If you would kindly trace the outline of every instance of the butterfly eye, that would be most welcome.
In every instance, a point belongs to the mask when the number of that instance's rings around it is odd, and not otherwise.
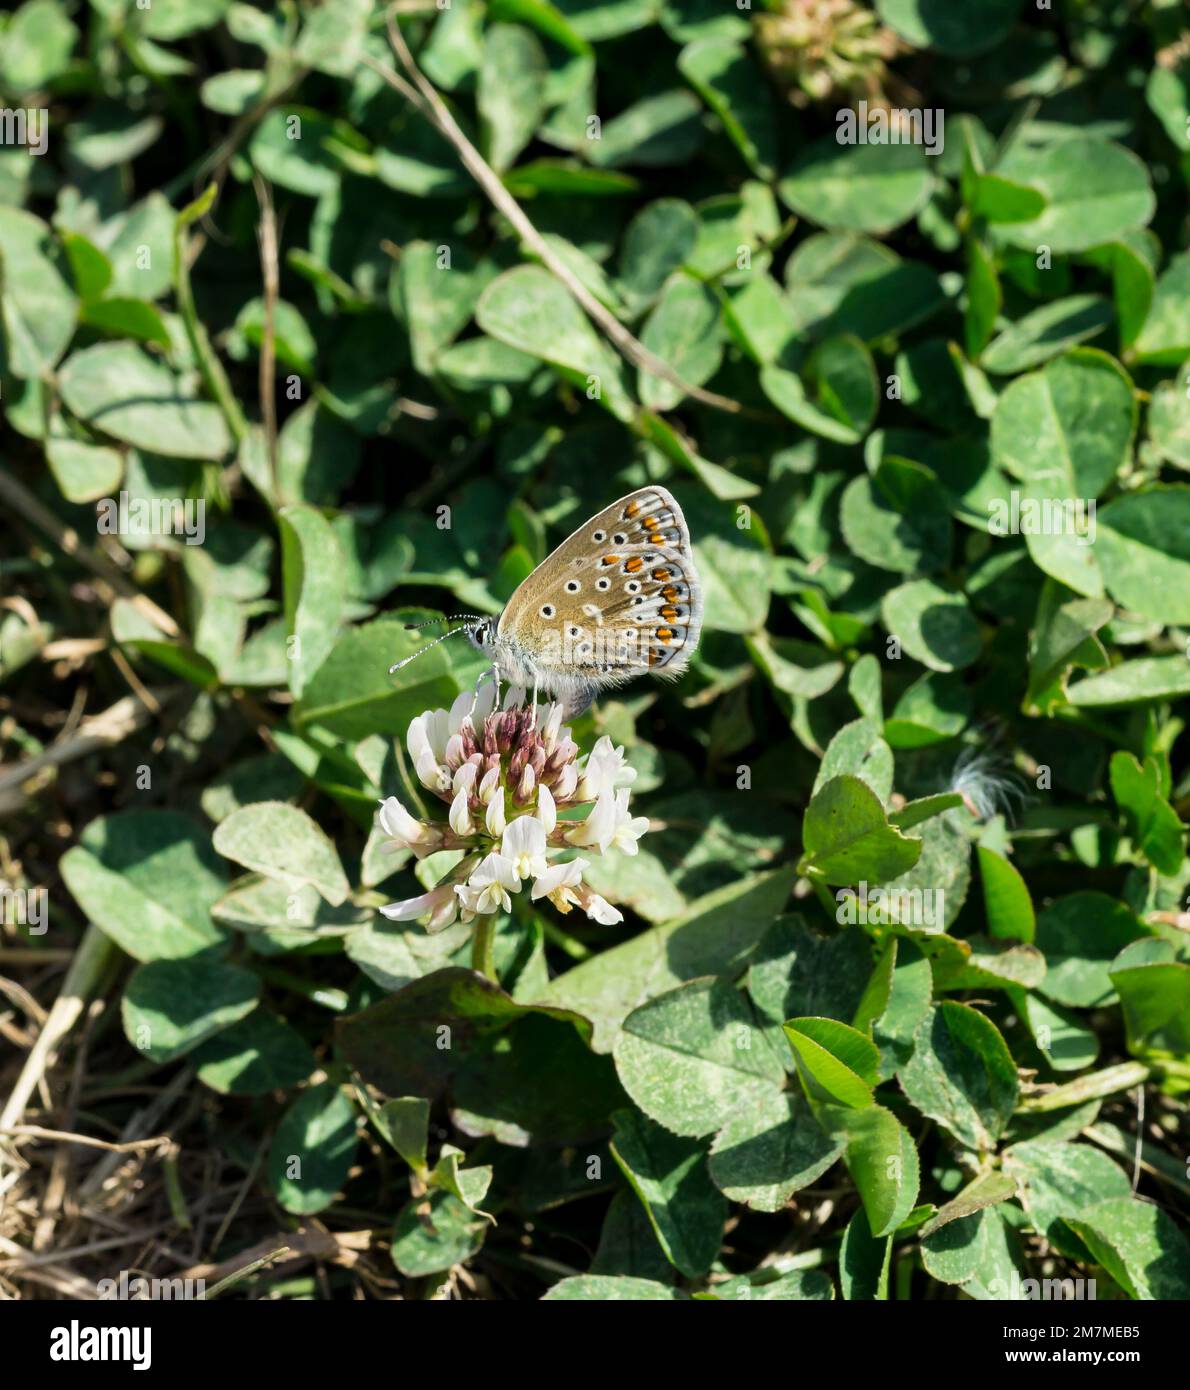
[[[548,619],[553,617],[555,613],[555,609],[553,605],[549,604],[543,604],[540,610],[541,616]]]
[[[575,593],[579,591],[581,586],[578,580],[571,580],[566,582],[565,586],[566,592]]]
[[[597,530],[592,535],[592,540],[597,544],[602,543],[606,537],[606,533],[601,530]]]

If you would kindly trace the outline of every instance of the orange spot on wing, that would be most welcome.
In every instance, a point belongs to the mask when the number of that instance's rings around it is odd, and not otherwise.
[[[662,617],[668,620],[675,620],[679,617],[679,612],[677,608],[671,605],[666,605],[660,611]]]
[[[658,639],[664,643],[669,643],[672,639],[674,635],[673,630],[665,627],[661,627],[656,630],[656,635]]]
[[[654,517],[647,517],[642,520],[642,524],[644,528],[651,532],[655,531],[661,523]]]
[[[630,573],[637,573],[643,566],[643,560],[639,557],[633,557],[626,562],[625,570]]]
[[[676,602],[679,596],[679,592],[676,586],[668,585],[661,591],[664,598],[670,603]]]
[[[601,563],[605,567],[618,563],[620,558],[618,555],[612,554],[603,556]]]
[[[670,578],[670,571],[666,568],[660,568],[652,571],[652,578],[657,581],[664,582]]]
[[[624,519],[630,519],[636,516],[640,509],[640,505],[639,501],[632,501],[626,508],[624,514]]]

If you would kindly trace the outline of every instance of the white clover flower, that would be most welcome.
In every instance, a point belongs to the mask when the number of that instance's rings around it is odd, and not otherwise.
[[[637,773],[625,763],[624,750],[602,736],[584,759],[563,720],[560,702],[525,708],[522,692],[510,692],[502,709],[494,710],[494,691],[489,685],[481,698],[466,692],[447,710],[426,711],[410,722],[406,741],[419,781],[444,804],[445,820],[419,821],[393,796],[381,803],[380,822],[393,848],[410,849],[420,858],[436,850],[462,851],[463,858],[432,891],[380,909],[392,921],[424,920],[429,930],[439,930],[459,917],[466,922],[511,909],[513,896],[527,888],[531,901],[548,900],[564,914],[577,907],[596,923],[609,925],[622,921],[622,914],[582,881],[587,858],[569,857],[574,846],[598,855],[614,849],[633,855],[649,820],[631,815],[629,788]]]
[[[587,866],[588,860],[576,858],[568,862],[549,865],[536,879],[531,890],[531,897],[534,902],[545,896],[562,912],[567,913],[580,902],[576,890],[582,879],[582,870]]]
[[[545,830],[540,820],[528,814],[518,817],[503,830],[501,854],[512,863],[517,880],[529,878],[536,878],[545,872],[547,867],[546,855],[547,839]]]
[[[511,901],[509,890],[517,891],[521,885],[513,864],[500,853],[494,852],[487,855],[471,875],[467,883],[454,885],[454,891],[463,907],[465,914],[490,914],[500,909],[511,911]]]
[[[605,791],[613,791],[623,786],[630,786],[636,779],[637,771],[627,765],[623,747],[615,747],[607,735],[600,738],[588,756],[579,781],[579,795],[581,800],[596,800]]]
[[[404,921],[426,918],[426,930],[431,933],[437,932],[452,924],[458,913],[458,902],[450,884],[443,884],[420,896],[379,908],[381,913],[391,920]]]
[[[411,850],[419,860],[441,848],[442,838],[437,827],[423,823],[411,815],[396,797],[390,796],[380,803],[379,819],[381,827],[390,838],[383,847],[391,851]]]

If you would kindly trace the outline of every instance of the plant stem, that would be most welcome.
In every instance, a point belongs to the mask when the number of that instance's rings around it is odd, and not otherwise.
[[[201,196],[180,212],[175,219],[173,253],[173,275],[176,300],[199,371],[210,396],[218,404],[236,444],[241,444],[248,433],[248,425],[222,366],[211,345],[204,326],[199,319],[193,297],[185,248],[186,229],[195,221],[206,215],[216,196],[217,186],[211,183]]]
[[[480,915],[477,919],[472,944],[472,968],[494,983],[499,983],[495,968],[494,957],[494,946],[496,919],[496,913]]]

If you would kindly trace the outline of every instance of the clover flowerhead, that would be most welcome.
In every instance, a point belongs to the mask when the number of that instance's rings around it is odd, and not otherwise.
[[[391,850],[408,849],[419,859],[440,851],[460,851],[462,856],[431,891],[379,909],[393,921],[420,920],[430,932],[512,908],[514,896],[526,891],[531,901],[547,900],[562,914],[579,907],[592,920],[609,926],[622,920],[622,914],[582,880],[590,859],[574,855],[576,849],[599,856],[613,849],[633,855],[649,821],[630,812],[630,787],[637,773],[625,761],[623,749],[604,736],[584,755],[562,721],[562,704],[523,705],[523,691],[511,690],[501,709],[495,709],[491,685],[480,694],[464,693],[449,708],[426,711],[410,723],[405,744],[420,784],[442,804],[443,818],[417,818],[392,795],[380,804],[379,821]]]

